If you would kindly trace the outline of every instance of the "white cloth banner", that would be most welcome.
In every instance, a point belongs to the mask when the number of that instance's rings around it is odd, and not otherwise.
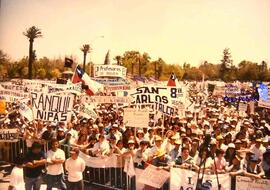
[[[170,190],[189,189],[196,189],[196,186],[198,174],[195,172],[189,170],[177,168],[171,168],[170,173]],[[220,174],[218,175],[220,186],[221,184],[221,190],[231,190],[231,179],[229,175],[230,174]],[[207,182],[205,181],[210,181],[212,185],[212,188],[210,188],[214,190],[218,189],[216,175],[211,175],[205,174],[203,179],[203,183]]]
[[[23,99],[28,98],[29,98],[29,93],[24,93],[20,91],[6,90],[7,89],[2,90],[4,89],[0,90],[0,97],[2,97],[8,102],[12,102]]]
[[[82,92],[82,83],[78,83],[74,84],[73,83],[69,84],[52,84],[48,85],[48,93],[52,93],[66,91],[74,91],[80,93]]]
[[[94,110],[93,111],[94,107],[93,105],[84,104],[82,109],[80,113],[80,115],[88,119],[92,118],[92,119],[96,120],[98,116]]]
[[[34,120],[34,114],[31,108],[30,108],[24,103],[20,103],[19,112],[20,114],[26,118],[27,118],[27,120],[31,122],[32,121]]]
[[[270,180],[262,179],[255,179],[248,177],[240,176],[236,176],[236,190],[269,190],[270,188]]]
[[[100,158],[102,157],[92,157],[83,153],[84,152],[80,152],[79,155],[85,162],[86,164],[86,166],[94,168],[109,168],[113,167],[114,168],[121,167],[123,166],[122,162],[122,158],[120,156],[113,154],[112,156],[108,157]]]
[[[122,66],[116,65],[94,65],[94,77],[117,77],[126,78],[127,70],[128,69]]]
[[[133,127],[143,128],[147,128],[149,123],[149,110],[138,110],[131,108],[125,108],[124,111],[124,124],[125,122],[126,126]]]
[[[19,138],[19,134],[17,130],[18,129],[0,129],[0,142],[16,142],[20,139],[17,138]]]
[[[68,122],[71,120],[71,116],[73,107],[73,103],[74,95],[59,95],[42,93],[38,93],[32,92],[31,95],[32,99],[31,100],[35,119],[40,119],[44,121],[64,122]]]
[[[82,98],[82,102],[87,103],[93,103],[102,104],[106,103],[115,104],[117,103],[122,104],[127,104],[131,103],[131,98],[129,97],[110,96],[83,96]]]
[[[149,165],[141,174],[139,178],[138,177],[138,182],[143,184],[148,185],[152,187],[159,188],[161,188],[166,181],[167,181],[170,176],[170,174],[169,172],[162,169],[156,169],[158,168],[152,165]],[[177,190],[179,190],[178,188]]]

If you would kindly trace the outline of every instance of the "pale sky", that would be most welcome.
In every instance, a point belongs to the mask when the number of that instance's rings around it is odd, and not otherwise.
[[[182,64],[187,62],[197,66],[204,60],[214,63],[219,63],[222,57],[222,50],[227,47],[231,49],[234,64],[238,64],[243,59],[261,63],[262,59],[270,62],[270,0],[143,0],[1,0],[0,17],[0,48],[14,60],[16,60],[28,55],[28,40],[21,34],[27,28],[34,25],[42,29],[43,37],[34,41],[34,45],[38,58],[45,56],[53,58],[72,54],[77,57],[79,62],[82,62],[82,53],[79,49],[84,43],[90,43],[94,49],[88,58],[97,63],[103,63],[107,50],[111,49],[111,59],[117,55],[121,55],[128,50],[136,50],[149,53],[153,60],[161,57],[168,63]],[[99,38],[102,34],[105,38]]]

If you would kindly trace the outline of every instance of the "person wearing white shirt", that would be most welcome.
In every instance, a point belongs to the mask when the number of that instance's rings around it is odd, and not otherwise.
[[[263,153],[267,150],[266,149],[262,144],[262,139],[257,138],[255,144],[250,147],[250,151],[254,153],[258,159],[259,158],[261,161],[263,157]]]
[[[59,143],[56,139],[52,139],[51,144],[52,149],[48,151],[47,156],[47,161],[48,165],[47,170],[47,190],[52,190],[53,184],[54,186],[57,182],[62,190],[66,190],[67,189],[66,185],[64,181],[63,175],[64,171],[63,168],[63,164],[65,161],[65,155],[64,151],[58,148],[59,147]]]
[[[19,155],[15,162],[16,165],[12,170],[10,177],[10,182],[8,188],[8,190],[25,190],[24,176],[23,173],[23,156],[21,155]]]
[[[68,172],[68,189],[71,190],[83,190],[84,188],[83,178],[83,174],[82,174],[85,169],[85,162],[82,158],[78,157],[79,153],[79,149],[77,148],[74,149],[70,151],[71,156],[70,158],[66,160],[65,167]]]
[[[99,141],[96,143],[95,144],[92,150],[91,150],[93,154],[94,155],[99,157],[100,155],[101,157],[106,155],[110,153],[110,147],[108,141],[106,140],[104,135],[99,135]]]

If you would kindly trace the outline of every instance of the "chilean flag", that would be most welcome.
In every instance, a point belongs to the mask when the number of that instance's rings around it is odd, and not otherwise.
[[[177,79],[175,74],[173,73],[172,73],[169,80],[168,81],[167,86],[176,86],[176,81]]]
[[[78,65],[76,68],[72,78],[72,83],[76,83],[83,82],[81,83],[87,87],[85,89],[87,94],[91,96],[97,93],[98,91],[103,89],[103,85],[91,79],[88,74],[84,72],[82,68]]]

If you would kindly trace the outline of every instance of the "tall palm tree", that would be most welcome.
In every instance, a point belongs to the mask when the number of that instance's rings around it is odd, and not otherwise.
[[[79,49],[83,52],[84,57],[83,64],[83,70],[85,71],[86,57],[88,52],[89,54],[91,50],[91,48],[89,44],[84,44],[82,48]]]
[[[32,66],[34,58],[33,55],[34,55],[33,52],[33,46],[34,40],[35,38],[39,38],[42,37],[41,29],[40,29],[35,26],[33,26],[29,28],[25,31],[27,32],[23,32],[23,36],[24,35],[28,38],[30,43],[29,44],[29,52],[28,69],[28,78],[31,79],[32,79]]]

